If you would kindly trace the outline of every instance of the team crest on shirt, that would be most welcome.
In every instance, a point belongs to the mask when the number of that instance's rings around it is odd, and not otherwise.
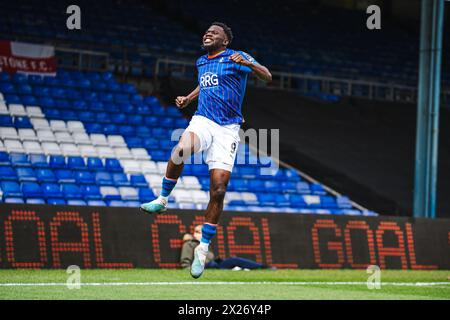
[[[219,79],[217,73],[207,72],[200,77],[200,85],[202,88],[215,87],[219,85]]]

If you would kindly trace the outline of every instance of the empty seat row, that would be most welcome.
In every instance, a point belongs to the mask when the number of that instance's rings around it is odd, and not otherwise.
[[[87,101],[118,102],[142,101],[142,96],[135,93],[112,91],[114,92],[108,91],[97,90],[97,88],[82,88],[78,90],[74,88],[67,88],[62,84],[57,84],[54,86],[44,85],[22,84],[15,85],[11,83],[4,82],[0,82],[0,90],[5,94],[30,95],[38,97],[66,98],[76,100],[81,98]],[[111,84],[108,89],[119,86],[117,84]],[[72,81],[68,81],[68,84],[72,84]],[[83,80],[84,83],[89,80]],[[120,90],[120,84],[118,89]]]
[[[93,170],[106,169],[107,171],[120,172],[122,171],[121,162],[114,158],[109,158],[89,157],[85,158],[81,157],[66,157],[59,155],[55,155],[47,156],[43,154],[32,154],[28,155],[23,153],[12,153],[0,152],[0,166],[26,167],[45,168],[50,168],[59,169],[63,168],[85,170]]]
[[[0,100],[0,115],[22,116],[26,116],[30,117],[41,118],[45,117],[40,107],[36,106],[25,106],[21,104],[10,104],[8,105]]]
[[[113,200],[124,200],[149,201],[155,198],[153,191],[147,187],[138,188],[126,186],[122,187],[87,185],[65,184],[45,183],[39,184],[35,182],[24,182],[19,184],[15,182],[7,181],[1,181],[0,186],[3,202],[7,198],[24,198],[65,199],[102,200],[108,201]]]
[[[78,132],[85,132],[85,129],[83,123],[79,121],[70,121],[56,120],[52,120],[48,121],[47,119],[37,118],[31,118],[30,121],[32,125],[35,130],[43,129],[50,130],[54,132],[58,132],[59,131],[75,133]]]
[[[13,127],[0,127],[0,139],[6,139],[26,141],[53,142],[64,143],[87,144],[97,146],[126,147],[127,144],[122,136],[118,135],[90,134],[90,136],[84,132],[57,131],[55,132],[50,129],[40,129],[36,130],[27,128],[17,129]]]
[[[60,81],[77,80],[87,80],[95,84],[98,82],[109,84],[116,83],[115,79],[110,72],[101,73],[93,72],[86,72],[63,70],[58,70],[56,76],[28,75],[18,73],[11,75],[4,72],[0,72],[0,81],[3,82],[5,81],[17,84],[31,83],[36,84],[43,84],[54,85]],[[128,91],[135,92],[134,86],[127,84],[120,84],[124,91]]]
[[[336,215],[377,216],[376,212],[368,211],[362,211],[354,209],[330,208],[325,209],[323,208],[314,208],[296,207],[294,208],[290,207],[268,206],[242,205],[225,205],[224,208],[225,211],[263,212],[282,213],[305,214],[315,214]],[[173,208],[186,209],[196,209],[200,210],[202,208],[195,208],[195,205],[182,203],[184,204],[169,204],[169,207]]]
[[[187,126],[187,120],[179,117],[179,115],[166,115],[162,116],[152,115],[144,115],[132,113],[117,113],[106,110],[102,111],[77,111],[64,109],[50,108],[44,108],[43,111],[47,119],[60,119],[64,120],[67,118],[74,118],[86,123],[96,122],[102,124],[114,124],[119,125],[123,124],[138,125],[155,126],[167,128],[177,128],[181,127],[183,128]]]
[[[178,179],[176,186],[174,190],[180,190],[184,189],[189,190],[201,190],[202,188],[198,178],[194,176],[183,176]],[[162,175],[158,174],[147,174],[146,173],[145,178],[149,185],[154,189],[159,189],[161,188],[162,180]]]
[[[146,160],[151,158],[146,149],[140,148],[115,147],[103,146],[96,147],[91,145],[77,145],[73,143],[63,143],[59,144],[55,142],[50,142],[24,141],[23,143],[19,140],[4,139],[2,143],[0,139],[0,151],[5,151],[9,153],[17,153],[38,154],[53,155],[74,156],[91,157],[112,158],[125,159]]]
[[[0,166],[26,167],[43,168],[51,168],[58,169],[65,168],[69,169],[88,170],[94,171],[106,169],[107,171],[120,172],[124,171],[126,173],[131,174],[135,173],[152,174],[164,174],[167,163],[163,162],[157,163],[150,160],[137,160],[109,158],[91,157],[82,157],[78,156],[74,157],[66,157],[59,155],[52,155],[48,156],[43,154],[36,154],[14,153],[0,152]]]
[[[150,149],[150,151],[161,150],[159,149],[167,150],[171,150],[176,146],[177,142],[178,141],[173,141],[170,139],[159,139],[151,137],[144,138],[136,136],[127,136],[129,137],[124,137],[126,143],[129,148],[142,147],[148,149]]]
[[[150,188],[117,187],[90,185],[63,184],[59,185],[52,183],[44,183],[40,185],[33,182],[23,182],[20,185],[14,182],[0,182],[2,196],[4,202],[8,198],[18,198],[22,197],[27,199],[32,198],[55,199],[63,198],[66,200],[99,200],[110,201],[115,200],[148,201],[156,197]],[[338,197],[337,200],[330,196],[307,196],[276,194],[256,194],[249,192],[242,193],[228,192],[224,203],[228,206],[268,206],[300,208],[351,209],[351,204],[347,197]],[[207,192],[199,190],[174,190],[171,196],[171,200],[175,200],[178,203],[184,203],[207,204],[209,200],[209,196]]]
[[[42,182],[73,183],[86,184],[92,184],[118,186],[135,186],[139,187],[148,186],[145,176],[141,174],[132,174],[128,175],[122,172],[112,172],[97,170],[99,171],[93,171],[78,169],[58,169],[42,168],[20,167],[15,168],[6,166],[0,166],[0,181],[17,181],[21,182],[25,181]]]
[[[164,138],[170,140],[172,133],[172,129],[179,129],[173,126],[171,129],[158,127],[136,126],[129,124],[120,125],[110,124],[104,124],[96,122],[92,122],[90,123],[86,123],[85,127],[87,133],[94,133],[110,135],[121,135],[126,138],[134,136],[143,137],[149,137]],[[185,129],[184,127],[180,129]]]
[[[113,115],[122,113],[128,115],[154,116],[161,117],[169,117],[176,118],[180,116],[179,111],[174,107],[164,107],[158,104],[154,105],[147,104],[141,101],[121,102],[110,102],[92,101],[80,100],[54,99],[50,97],[36,97],[32,95],[23,95],[21,96],[9,94],[5,94],[4,98],[9,104],[31,106],[37,106],[42,108],[42,113],[54,109],[63,112],[78,112],[74,116],[78,116],[80,112],[109,112]],[[4,114],[10,114],[7,108],[3,107],[2,109]],[[60,113],[61,115],[66,116],[66,113]],[[6,101],[1,101],[4,105]]]
[[[66,122],[61,120],[53,120],[49,123],[46,119],[40,118],[17,117],[13,117],[2,115],[0,115],[0,127],[15,127],[19,129],[22,128],[33,128],[37,130],[42,129],[49,130],[55,132],[61,131],[66,132],[85,132],[84,128],[81,122],[77,121],[69,121],[66,127]]]

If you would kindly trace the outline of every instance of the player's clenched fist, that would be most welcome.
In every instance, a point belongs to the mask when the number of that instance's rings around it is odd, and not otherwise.
[[[235,53],[230,56],[230,60],[241,65],[248,66],[252,65],[252,63],[246,59],[239,53]]]
[[[190,99],[188,97],[184,96],[178,96],[175,101],[176,102],[176,106],[180,108],[184,108],[185,107],[190,103]]]

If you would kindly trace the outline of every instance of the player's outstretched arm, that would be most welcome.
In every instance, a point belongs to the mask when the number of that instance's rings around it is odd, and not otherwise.
[[[190,104],[188,103],[190,103],[197,98],[199,94],[200,88],[198,85],[188,96],[178,96],[175,100],[176,106],[180,108],[184,108]]]
[[[246,59],[239,53],[234,53],[234,54],[230,56],[230,58],[233,62],[249,67],[258,78],[266,82],[268,82],[272,81],[272,76],[269,70],[264,66],[257,63],[254,63]]]
[[[259,64],[251,63],[250,67],[258,78],[266,82],[268,82],[272,81],[272,76],[270,72],[267,67],[264,66]]]

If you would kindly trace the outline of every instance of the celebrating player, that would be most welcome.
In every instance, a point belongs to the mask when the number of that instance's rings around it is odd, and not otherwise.
[[[272,76],[268,69],[256,62],[254,58],[245,52],[232,50],[227,48],[231,43],[233,38],[231,29],[225,23],[213,22],[203,36],[203,47],[208,53],[199,58],[196,63],[198,71],[198,85],[188,96],[178,96],[175,101],[178,108],[184,108],[198,97],[198,108],[169,159],[165,176],[162,182],[162,190],[160,196],[151,202],[142,204],[139,209],[147,213],[160,213],[166,211],[169,196],[182,172],[185,160],[189,158],[193,153],[203,151],[207,152],[206,159],[210,174],[210,199],[206,211],[205,219],[206,223],[202,225],[202,234],[201,243],[195,249],[191,272],[192,277],[197,278],[203,273],[209,243],[216,233],[217,225],[222,211],[225,194],[235,160],[239,139],[239,130],[243,120],[241,108],[245,92],[248,75],[253,72],[259,79],[267,82],[272,80]]]

